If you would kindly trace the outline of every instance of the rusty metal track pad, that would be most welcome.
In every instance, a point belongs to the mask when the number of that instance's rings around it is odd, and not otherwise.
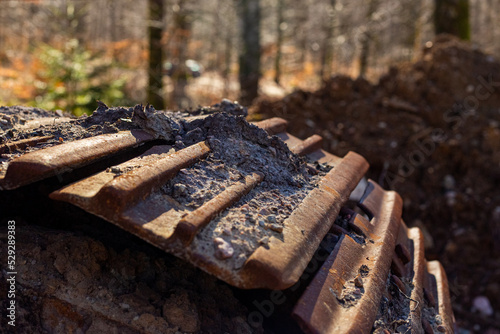
[[[15,159],[9,163],[5,176],[0,181],[0,189],[14,189],[27,184],[69,171],[76,168],[89,164],[99,159],[154,139],[152,135],[140,130],[134,130],[130,131],[124,131],[113,134],[107,134],[65,143],[25,154]]]
[[[409,321],[412,332],[431,331],[424,314],[434,307],[443,320],[439,330],[451,333],[454,320],[449,299],[446,276],[439,262],[425,262],[422,233],[417,229],[408,229],[401,219],[402,201],[397,193],[385,190],[370,179],[357,206],[366,214],[357,213],[344,207],[350,196],[368,169],[368,164],[364,158],[352,152],[341,158],[322,150],[322,138],[316,134],[302,141],[286,132],[287,122],[279,117],[254,123],[285,142],[293,153],[304,156],[311,162],[324,163],[331,168],[290,213],[279,228],[279,234],[275,234],[254,248],[239,266],[230,266],[224,260],[232,255],[232,249],[216,238],[210,249],[204,247],[205,229],[217,223],[217,219],[232,208],[245,203],[246,195],[258,192],[266,177],[260,170],[240,175],[240,179],[230,179],[226,187],[195,208],[186,206],[163,190],[163,186],[175,178],[181,170],[195,166],[211,155],[210,140],[198,142],[178,150],[169,145],[158,145],[129,160],[68,185],[51,193],[52,199],[70,203],[104,219],[164,250],[186,260],[232,285],[241,288],[286,289],[298,281],[327,232],[340,235],[339,241],[296,304],[292,314],[304,331],[311,333],[367,333],[371,331],[382,299],[388,296],[388,287],[394,286],[407,298],[410,312]],[[0,179],[0,189],[12,189],[87,165],[110,155],[155,139],[151,135],[138,129],[74,141],[24,154],[9,163],[5,176]],[[0,151],[35,145],[50,138],[38,137],[29,140],[6,144],[0,147]],[[339,214],[350,217],[343,227],[335,223]],[[411,290],[406,282],[412,282]],[[355,236],[362,236],[362,242]]]

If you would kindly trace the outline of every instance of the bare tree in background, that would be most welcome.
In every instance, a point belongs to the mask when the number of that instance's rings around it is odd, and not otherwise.
[[[148,82],[147,93],[147,101],[157,109],[164,109],[163,87],[162,78],[163,60],[162,39],[164,11],[163,0],[149,0],[149,17],[150,21],[148,26],[149,48]]]
[[[435,0],[434,22],[435,26],[435,34],[446,33],[452,34],[464,40],[470,40],[469,2],[470,0]]]
[[[364,32],[361,38],[361,46],[360,63],[359,76],[363,78],[366,74],[366,71],[368,67],[369,56],[370,52],[370,45],[372,41],[373,35],[371,24],[373,14],[374,14],[377,9],[378,5],[378,0],[368,0],[368,11],[366,16],[367,24]]]
[[[277,22],[276,26],[277,34],[276,48],[277,48],[275,60],[275,74],[274,81],[278,84],[280,83],[281,69],[280,63],[282,56],[282,49],[284,30],[284,24],[285,24],[283,15],[284,7],[284,0],[277,0]]]
[[[190,75],[189,70],[186,66],[186,61],[188,58],[187,50],[191,34],[192,13],[187,0],[180,0],[175,7],[173,15],[173,24],[174,24],[171,43],[170,52],[173,69],[171,76],[173,81],[174,86],[172,102],[172,107],[183,108],[187,108],[190,106],[191,102],[185,91]]]
[[[326,37],[323,42],[321,57],[321,61],[320,76],[321,79],[327,79],[331,76],[332,70],[332,66],[334,50],[334,46],[335,28],[336,24],[335,19],[335,10],[336,0],[330,0],[328,11],[328,21],[324,28]]]
[[[241,23],[242,45],[239,61],[239,79],[241,92],[240,98],[240,102],[245,105],[250,105],[254,99],[258,96],[258,87],[260,75],[260,58],[261,54],[260,41],[260,0],[239,0],[237,3]]]

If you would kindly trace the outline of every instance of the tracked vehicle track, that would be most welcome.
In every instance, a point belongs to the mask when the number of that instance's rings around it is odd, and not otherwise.
[[[215,238],[211,248],[206,247],[207,230],[213,229],[242,212],[245,223],[252,220],[252,210],[258,210],[249,203],[263,192],[262,184],[266,181],[266,170],[255,170],[249,173],[234,165],[231,173],[241,175],[222,182],[226,185],[197,206],[184,205],[178,194],[187,191],[180,186],[170,193],[165,191],[165,186],[186,169],[213,163],[210,159],[214,146],[212,138],[181,146],[167,142],[157,143],[157,137],[149,131],[134,129],[72,141],[26,153],[10,161],[0,180],[0,187],[5,190],[14,189],[99,162],[101,171],[57,189],[50,194],[51,199],[70,203],[106,220],[162,249],[190,262],[235,287],[246,289],[288,289],[299,281],[313,258],[325,240],[336,240],[295,305],[292,315],[304,332],[312,333],[386,333],[399,332],[424,333],[453,332],[454,319],[450,304],[446,276],[439,262],[425,262],[422,233],[416,228],[408,229],[401,218],[402,202],[397,193],[384,190],[373,181],[361,182],[369,166],[364,158],[352,152],[341,158],[321,150],[322,138],[316,135],[302,141],[286,132],[286,120],[274,118],[254,123],[269,134],[283,140],[291,151],[310,162],[308,166],[319,179],[280,224],[276,223],[275,215],[267,210],[255,214],[260,218],[253,223],[265,230],[265,237],[238,262],[232,260],[238,256],[238,248],[233,249],[227,236],[238,232],[224,230],[220,238]],[[3,143],[0,150],[11,152],[19,148],[33,147],[51,138],[45,135],[20,141]],[[131,157],[117,165],[106,164],[106,157],[126,151]],[[151,148],[134,153],[134,149],[148,142]],[[311,162],[323,166],[323,171],[315,170]],[[362,197],[351,196],[355,188]],[[230,210],[241,210],[232,216]]]

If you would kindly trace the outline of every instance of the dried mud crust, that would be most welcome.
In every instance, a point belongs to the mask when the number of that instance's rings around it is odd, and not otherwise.
[[[188,168],[182,170],[162,188],[163,192],[171,196],[188,209],[196,209],[236,182],[253,173],[262,173],[265,179],[238,202],[209,223],[196,237],[191,246],[194,252],[210,256],[222,266],[230,270],[237,270],[241,268],[248,257],[261,245],[265,247],[271,237],[281,238],[285,220],[331,168],[327,165],[309,164],[302,158],[292,153],[283,141],[277,137],[271,137],[263,130],[247,122],[243,116],[237,116],[226,113],[224,108],[214,106],[209,110],[213,113],[206,117],[190,119],[173,118],[169,115],[156,111],[150,107],[143,109],[136,107],[132,120],[156,137],[173,142],[177,150],[197,142],[206,141],[212,150],[206,159]],[[223,102],[219,106],[224,105],[232,110],[240,110],[237,104]]]
[[[235,298],[230,288],[213,277],[147,245],[140,251],[136,247],[117,249],[77,232],[52,230],[31,226],[17,226],[16,232],[17,294],[17,312],[16,330],[26,333],[109,333],[113,332],[128,333],[244,333],[261,333],[263,329],[250,327],[246,322],[247,309]],[[7,289],[3,270],[0,274],[0,292],[5,296]],[[7,249],[6,229],[1,229],[0,249]],[[0,301],[3,309],[7,307],[7,299]]]
[[[102,103],[97,110],[90,116],[85,116],[65,122],[44,125],[31,129],[24,129],[15,126],[5,131],[0,131],[0,145],[15,141],[37,137],[48,136],[52,138],[33,146],[29,146],[25,148],[12,150],[4,153],[0,155],[0,175],[5,172],[9,162],[22,154],[61,144],[67,142],[109,133],[115,133],[124,130],[138,129],[140,127],[127,121],[132,116],[133,108],[115,108],[109,109]],[[4,112],[12,117],[16,117],[17,113],[29,110],[30,119],[44,118],[43,117],[53,118],[57,116],[55,113],[39,109],[20,107],[3,107]]]
[[[377,316],[373,328],[372,332],[376,334],[397,333],[409,333],[415,330],[411,325],[412,314],[415,310],[410,309],[410,303],[412,300],[410,296],[414,286],[411,280],[403,277],[400,281],[402,289],[404,286],[404,291],[401,290],[391,277],[390,273],[386,282],[386,289],[384,295],[382,296]],[[431,327],[434,333],[438,333],[445,332],[441,317],[433,307],[429,306],[427,300],[424,300],[425,305],[421,305],[422,309],[421,314],[423,321],[428,323]]]
[[[365,291],[363,281],[368,275],[370,270],[366,265],[362,265],[359,269],[357,274],[355,278],[346,282],[343,286],[342,292],[340,296],[337,296],[337,299],[342,306],[346,308],[349,308],[356,305],[359,299],[361,299]],[[334,293],[333,288],[330,292]]]
[[[16,106],[12,107],[0,107],[0,146],[8,143],[30,138],[47,136],[51,138],[36,145],[23,148],[18,148],[4,152],[0,156],[0,175],[4,174],[9,162],[22,154],[72,141],[104,134],[113,133],[126,130],[141,129],[142,121],[141,117],[135,117],[133,121],[134,110],[139,110],[143,106],[129,107],[116,107],[110,108],[102,102],[98,102],[99,106],[90,117],[85,115],[71,120],[68,114],[59,111],[55,112],[36,108]],[[163,112],[162,115],[168,115],[168,119],[173,123],[178,122],[191,113],[195,115],[208,115],[212,113],[223,111],[235,115],[246,115],[246,109],[239,105],[224,100],[219,104],[209,107],[204,107],[190,111]],[[20,126],[31,120],[42,119],[56,119],[64,116],[69,120],[64,122],[50,122],[35,128],[24,128]],[[156,126],[165,129],[165,124],[156,125],[151,121],[148,128],[154,131]],[[170,129],[170,133],[175,137],[176,133],[174,129]],[[173,139],[173,137],[166,138],[158,136],[163,139]]]
[[[0,109],[0,134],[11,129],[21,126],[25,125],[28,121],[40,118],[50,118],[63,117],[65,114],[60,111],[55,112],[43,110],[43,109],[27,107],[20,106],[6,107],[2,106]]]
[[[500,193],[498,189],[500,174],[500,62],[469,44],[448,36],[439,36],[425,47],[417,61],[392,68],[375,85],[365,80],[339,76],[329,79],[322,88],[315,92],[297,91],[280,100],[263,99],[250,109],[250,115],[260,119],[278,116],[289,121],[288,132],[302,139],[317,133],[323,137],[325,150],[340,156],[352,151],[359,153],[371,163],[368,176],[386,188],[392,188],[402,196],[404,205],[403,219],[410,226],[422,228],[426,241],[426,253],[429,259],[438,259],[446,270],[459,326],[478,333],[485,333],[490,328],[500,329],[500,242]],[[471,311],[473,298],[487,295],[496,313],[492,320]],[[480,329],[474,329],[474,325],[480,325]]]

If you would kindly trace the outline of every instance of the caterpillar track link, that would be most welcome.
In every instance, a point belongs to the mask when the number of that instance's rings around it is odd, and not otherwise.
[[[51,136],[40,136],[0,145],[0,152],[11,152],[19,149],[34,148],[10,161],[0,176],[0,189],[10,191],[51,178],[74,174],[77,170],[94,167],[95,172],[63,183],[49,195],[52,200],[69,203],[105,220],[194,265],[239,289],[258,289],[289,290],[301,280],[307,271],[311,277],[289,313],[304,333],[453,333],[454,321],[445,272],[438,261],[426,262],[422,236],[420,229],[407,227],[401,218],[402,200],[396,192],[383,190],[375,181],[363,179],[370,165],[364,158],[351,151],[342,158],[322,150],[322,138],[317,135],[301,140],[286,132],[287,122],[279,117],[253,123],[284,142],[292,152],[310,162],[328,166],[328,170],[287,217],[277,232],[265,243],[257,246],[238,267],[227,265],[224,256],[232,256],[231,252],[218,257],[212,253],[225,249],[216,243],[212,250],[200,246],[201,235],[229,210],[244,206],[251,197],[259,194],[262,184],[266,181],[265,170],[256,170],[242,178],[227,181],[225,187],[195,208],[189,208],[180,203],[174,194],[165,193],[163,186],[184,170],[206,162],[213,149],[209,139],[179,148],[165,141],[159,141],[150,133],[138,129],[94,136],[39,149],[36,145],[51,140]],[[108,158],[126,153],[118,163]],[[319,268],[312,272],[308,269],[315,260]],[[320,248],[323,255],[317,260]]]

